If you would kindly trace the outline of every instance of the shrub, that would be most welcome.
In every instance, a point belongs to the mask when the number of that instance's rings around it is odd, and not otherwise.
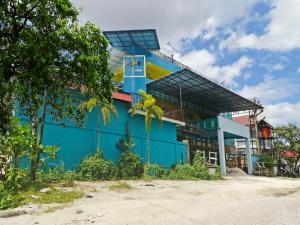
[[[168,174],[168,170],[161,167],[160,165],[156,164],[152,164],[150,167],[149,172],[151,176],[155,179],[162,179],[166,178]]]
[[[214,176],[214,179],[222,179],[222,175],[220,166],[218,166],[216,172]]]
[[[194,157],[192,165],[195,170],[195,176],[198,178],[203,179],[207,179],[207,180],[211,178],[211,176],[209,174],[208,168],[204,158],[203,157],[199,152],[196,152],[195,156]]]
[[[19,194],[21,190],[26,184],[29,180],[28,175],[28,171],[22,169],[16,168],[10,168],[6,170],[5,178],[3,182],[1,183],[0,184],[0,209],[4,209],[13,208],[19,206],[21,202],[21,199]]]
[[[3,187],[5,190],[9,190],[14,192],[16,193],[20,190],[23,185],[29,181],[28,172],[27,170],[16,168],[9,168],[6,172],[5,176],[5,180],[3,182]]]
[[[38,171],[37,174],[38,180],[39,180],[45,183],[60,183],[64,186],[74,186],[75,177],[76,177],[75,173],[71,171],[65,171],[64,167],[64,163],[62,160],[59,165],[53,168],[46,169],[43,171]]]
[[[268,155],[261,155],[259,160],[260,162],[264,162],[266,168],[271,169],[272,169],[272,167],[276,165],[277,161],[276,163],[276,160],[273,160],[272,156]]]
[[[93,155],[91,155],[84,158],[81,162],[77,169],[77,172],[79,176],[79,179],[86,180],[111,180],[113,177],[115,169],[113,163],[109,161],[103,159],[103,153],[98,151]]]
[[[139,156],[131,152],[127,151],[126,151],[122,153],[116,165],[116,174],[117,178],[122,179],[138,179],[142,177],[144,170],[143,165]]]
[[[134,148],[135,144],[134,139],[131,137],[124,137],[120,139],[116,146],[121,152],[121,156],[116,165],[116,177],[119,179],[138,179],[142,177],[144,170],[144,168],[140,157],[132,152],[130,151]]]
[[[13,208],[18,206],[20,201],[19,196],[11,190],[6,189],[3,185],[0,184],[0,209],[4,209]]]
[[[184,165],[178,164],[171,170],[168,176],[169,179],[177,179],[188,180],[192,180],[196,178],[196,171],[194,167],[188,164],[182,164]]]

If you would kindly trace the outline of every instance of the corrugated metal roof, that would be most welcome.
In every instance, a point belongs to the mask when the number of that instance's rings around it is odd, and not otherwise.
[[[126,30],[108,31],[104,31],[103,34],[109,41],[112,46],[122,51],[126,51],[130,48],[134,46],[138,46],[148,50],[159,50],[160,48],[158,38],[155,29],[141,29],[139,30]]]
[[[147,91],[154,96],[177,103],[180,103],[180,95],[181,95],[183,106],[197,110],[210,112],[216,114],[228,112],[233,112],[257,109],[262,109],[263,107],[221,86],[195,72],[188,69],[183,69],[154,81],[147,84]]]

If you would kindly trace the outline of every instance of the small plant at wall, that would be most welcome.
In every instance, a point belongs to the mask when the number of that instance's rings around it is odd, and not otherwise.
[[[149,171],[150,174],[149,174],[152,178],[157,179],[166,179],[169,173],[169,171],[168,170],[161,167],[160,165],[156,164],[151,164]]]
[[[207,164],[205,160],[205,159],[200,152],[196,152],[196,153],[193,160],[192,165],[193,166],[195,170],[195,174],[197,178],[204,179],[210,179],[210,175],[208,169]]]
[[[156,101],[154,97],[152,95],[148,94],[143,90],[139,90],[139,92],[141,96],[141,98],[138,103],[134,104],[131,110],[132,115],[135,115],[138,110],[141,110],[145,112],[145,124],[147,135],[147,159],[147,163],[148,169],[150,166],[150,135],[151,131],[152,119],[153,117],[157,119],[161,122],[162,121],[163,111],[160,107],[156,105]]]
[[[170,172],[168,176],[168,179],[181,180],[193,180],[197,179],[197,177],[196,172],[194,167],[189,164],[177,164]]]
[[[137,179],[141,178],[144,171],[143,170],[143,165],[139,156],[132,152],[131,152],[135,145],[134,140],[132,137],[124,137],[119,140],[119,141],[116,146],[121,151],[121,155],[116,165],[116,177],[119,179]]]
[[[102,152],[98,151],[95,151],[97,152],[93,155],[88,156],[83,159],[78,167],[76,171],[77,171],[79,178],[83,180],[110,180],[113,178],[115,170],[113,163],[110,161],[104,160]]]
[[[121,137],[116,145],[117,148],[122,152],[130,151],[135,147],[135,143],[133,138],[131,137],[123,137],[122,139]]]
[[[100,151],[100,131],[101,119],[101,115],[102,113],[103,122],[106,127],[109,124],[110,120],[110,114],[112,113],[115,118],[117,118],[118,114],[116,107],[112,104],[114,103],[105,103],[98,99],[93,97],[94,98],[91,98],[87,101],[82,104],[83,107],[86,107],[89,112],[91,112],[92,111],[94,107],[99,107],[98,113],[97,126],[97,151]]]

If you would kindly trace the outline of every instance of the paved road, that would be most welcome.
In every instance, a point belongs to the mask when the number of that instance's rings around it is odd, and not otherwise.
[[[112,182],[90,183],[80,183],[80,187],[89,192],[94,198],[84,198],[75,202],[70,206],[54,212],[31,215],[23,215],[11,218],[0,219],[0,224],[15,225],[46,224],[68,225],[85,224],[122,225],[197,225],[205,224],[206,225],[214,224],[231,225],[300,225],[300,179],[273,178],[253,177],[245,176],[247,177],[229,177],[221,181],[154,181],[150,182],[138,181],[128,181],[134,188],[133,190],[120,192],[111,191],[107,188]]]

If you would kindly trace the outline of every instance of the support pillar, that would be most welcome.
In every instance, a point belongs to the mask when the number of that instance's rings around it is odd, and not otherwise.
[[[251,175],[253,174],[252,156],[252,151],[250,147],[250,138],[247,138],[245,139],[246,147],[247,160],[248,164],[248,174]]]
[[[220,166],[221,170],[221,174],[224,175],[226,174],[226,164],[225,155],[224,138],[224,132],[223,130],[219,128],[218,131],[218,138],[219,154]]]
[[[182,142],[186,144],[186,160],[189,165],[191,163],[190,156],[190,151],[189,140],[182,140]]]

